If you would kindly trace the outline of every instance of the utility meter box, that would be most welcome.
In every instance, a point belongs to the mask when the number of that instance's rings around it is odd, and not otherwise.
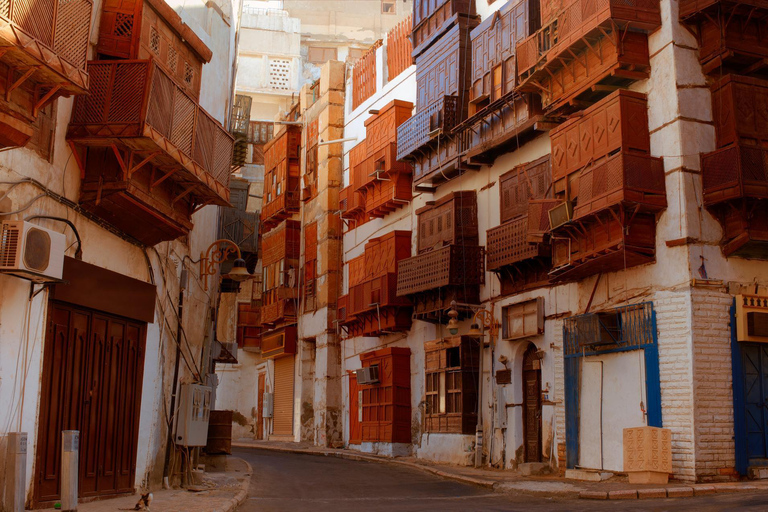
[[[274,401],[274,397],[273,393],[264,392],[263,397],[263,418],[272,418],[273,416]]]
[[[177,415],[176,430],[176,445],[197,447],[206,445],[207,441],[212,395],[212,387],[196,384],[185,384],[180,387],[179,408]]]

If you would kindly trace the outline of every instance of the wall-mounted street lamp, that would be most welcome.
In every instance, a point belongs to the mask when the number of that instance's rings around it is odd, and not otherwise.
[[[498,331],[498,325],[494,319],[493,310],[489,311],[485,309],[478,309],[473,316],[473,322],[470,327],[469,336],[479,338],[478,384],[477,395],[477,419],[476,432],[475,459],[474,463],[475,467],[481,467],[482,463],[483,429],[482,409],[483,369],[483,349],[485,346],[485,332],[487,329],[493,339]],[[448,328],[449,332],[453,335],[458,334],[459,328],[458,318],[459,314],[456,308],[457,302],[451,301],[451,308],[448,312],[449,319]]]
[[[220,239],[212,243],[204,253],[201,253],[200,266],[200,276],[203,281],[204,290],[208,292],[208,277],[216,274],[218,265],[227,260],[234,254],[238,257],[235,259],[233,267],[227,275],[223,276],[237,282],[242,282],[253,277],[247,270],[245,261],[242,257],[240,249],[234,242],[224,239]]]

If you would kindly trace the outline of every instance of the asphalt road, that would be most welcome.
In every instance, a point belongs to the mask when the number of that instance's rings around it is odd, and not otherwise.
[[[488,489],[444,479],[419,470],[372,462],[352,461],[330,457],[284,453],[255,449],[236,449],[232,454],[246,459],[254,469],[248,499],[238,508],[238,512],[309,511],[313,512],[452,511],[631,511],[639,510],[656,511],[768,511],[768,493],[717,494],[696,498],[653,500],[614,501],[570,500],[533,496],[496,493]]]

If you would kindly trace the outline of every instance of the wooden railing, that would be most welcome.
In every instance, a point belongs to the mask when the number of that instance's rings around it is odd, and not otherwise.
[[[54,51],[57,55],[78,69],[85,70],[92,9],[92,0],[11,0],[0,3],[0,16],[8,20],[41,43]]]
[[[214,180],[224,187],[228,187],[234,139],[225,128],[203,109],[164,71],[156,64],[148,60],[124,60],[120,61],[92,61],[88,63],[90,76],[90,95],[77,98],[69,131],[77,130],[81,125],[88,133],[88,138],[152,137],[159,135],[164,141],[154,140],[185,169],[186,165],[185,159],[190,159]]]
[[[564,52],[572,45],[605,22],[612,20],[628,23],[635,29],[651,29],[661,25],[659,0],[573,0],[555,17],[549,23],[534,34],[525,39],[517,46],[518,74],[521,78],[526,76],[544,56],[549,54],[553,58]]]
[[[392,80],[412,65],[413,61],[412,54],[413,48],[410,37],[413,21],[412,15],[409,16],[387,33],[387,43],[386,47],[387,61],[388,80]]]
[[[528,243],[528,232],[529,222],[527,216],[523,216],[491,229],[487,231],[487,270],[497,270],[505,266],[536,257],[549,255],[549,248],[541,244]]]
[[[459,104],[457,96],[443,96],[442,98],[434,102],[427,108],[421,110],[398,127],[397,136],[397,160],[402,160],[441,135],[447,135],[459,122]],[[430,133],[435,133],[431,137]]]
[[[428,252],[400,261],[398,265],[397,294],[401,296],[432,290],[445,286],[479,285],[484,283],[485,270],[484,265],[484,248],[477,246],[449,245],[442,248]]]
[[[362,103],[376,93],[376,51],[383,43],[379,40],[370,48],[366,52],[353,67],[353,109],[358,108]]]
[[[702,155],[701,159],[703,179],[704,202],[709,206],[731,200],[746,198],[757,198],[768,199],[768,149],[763,147],[750,146],[740,144],[724,148]]]

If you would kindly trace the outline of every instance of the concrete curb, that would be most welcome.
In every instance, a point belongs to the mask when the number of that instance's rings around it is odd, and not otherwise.
[[[222,512],[232,512],[247,499],[251,478],[253,474],[253,467],[245,460],[238,457],[233,457],[233,458],[241,461],[246,465],[247,469],[246,477],[241,484],[241,489],[237,492],[235,496],[226,502],[222,509]]]

